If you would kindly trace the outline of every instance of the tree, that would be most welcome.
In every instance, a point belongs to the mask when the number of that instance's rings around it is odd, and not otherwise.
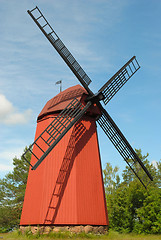
[[[18,225],[21,213],[24,197],[26,186],[29,167],[29,164],[21,157],[19,160],[16,156],[13,160],[13,162],[14,168],[12,172],[8,174],[2,179],[0,179],[0,226],[7,228],[7,229],[12,228]],[[31,156],[31,153],[27,153],[27,159],[30,163]],[[26,147],[24,151],[26,151],[27,147]]]
[[[130,229],[131,216],[128,210],[128,204],[127,191],[127,187],[123,186],[119,186],[112,194],[107,195],[107,205],[109,220],[109,227],[116,231],[123,232],[130,232],[131,228]]]
[[[137,209],[137,220],[134,227],[134,231],[138,233],[143,233],[141,232],[147,233],[151,233],[156,234],[161,233],[161,190],[160,188],[152,187],[150,190],[145,193],[145,199],[143,203],[143,206]]]
[[[154,180],[154,184],[159,188],[161,188],[161,161],[157,162],[156,161],[156,166],[155,171],[156,169],[154,176],[155,176]]]
[[[161,184],[161,180],[160,179],[161,175],[161,171],[159,171],[159,167],[161,168],[160,163],[155,163],[159,166],[158,167],[156,167],[151,163],[150,163],[148,159],[147,159],[149,155],[148,152],[146,155],[142,155],[142,153],[141,149],[137,150],[136,148],[135,150],[138,156],[145,166],[150,173],[154,178],[154,180],[151,184],[156,186],[160,186],[158,185]],[[129,166],[126,166],[125,170],[123,172],[122,176],[125,184],[129,185],[132,181],[137,181],[139,182],[138,178],[135,175],[131,170]],[[138,175],[142,180],[143,177],[145,185],[146,184],[148,184],[150,180],[149,179],[146,175],[142,168],[140,168],[140,165],[136,162],[133,166],[133,168]],[[128,161],[130,162],[131,161],[132,163],[132,160],[129,159]]]
[[[124,181],[117,183],[117,174],[118,168],[113,169],[109,163],[105,165],[107,166],[103,172],[104,174],[104,178],[106,194],[108,214],[109,216],[110,228],[120,232],[126,232],[151,233],[161,233],[161,212],[160,208],[161,204],[161,162],[156,163],[156,167],[147,160],[149,154],[143,155],[142,154],[140,149],[136,151],[140,158],[154,178],[154,181],[149,185],[147,190],[144,188],[128,166],[124,169],[122,176]],[[135,170],[137,170],[138,166],[137,164],[134,164]],[[141,177],[143,177],[142,173],[141,171]]]
[[[103,176],[105,189],[105,193],[108,194],[112,193],[119,185],[120,181],[120,178],[118,174],[118,169],[119,171],[118,167],[114,167],[114,169],[113,169],[111,164],[110,163],[106,163],[106,166],[104,170],[103,171]]]

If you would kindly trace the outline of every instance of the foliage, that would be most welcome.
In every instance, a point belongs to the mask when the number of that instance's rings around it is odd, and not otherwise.
[[[138,220],[135,225],[134,231],[138,233],[144,232],[145,233],[161,233],[161,189],[152,188],[147,192],[145,194],[145,199],[143,203],[142,207],[140,207],[137,211]]]
[[[16,156],[13,160],[13,162],[14,168],[12,172],[8,174],[2,179],[0,179],[0,223],[1,229],[0,227],[0,232],[3,232],[5,228],[6,229],[11,229],[15,227],[19,224],[19,221],[23,203],[28,174],[29,166],[23,159],[22,156],[19,160]],[[30,162],[31,156],[30,152],[26,157]],[[26,151],[26,147],[24,151]]]
[[[154,178],[154,182],[149,185],[147,190],[143,187],[131,171],[128,165],[123,172],[123,180],[121,183],[117,183],[116,178],[118,167],[113,169],[108,162],[104,171],[103,170],[104,175],[105,187],[106,195],[110,226],[111,229],[121,232],[126,232],[149,233],[161,233],[161,187],[161,162],[157,163],[157,168],[150,164],[147,158],[148,154],[144,156],[142,155],[141,150],[136,150],[138,155],[144,164],[150,172]],[[112,181],[112,192],[107,184],[109,178],[110,185]],[[135,167],[138,168],[137,164]]]
[[[103,171],[104,179],[104,183],[106,194],[109,194],[113,192],[118,186],[120,182],[120,178],[118,174],[117,173],[119,169],[117,168],[119,167],[116,167],[113,169],[110,163],[106,163],[106,166],[104,170]]]

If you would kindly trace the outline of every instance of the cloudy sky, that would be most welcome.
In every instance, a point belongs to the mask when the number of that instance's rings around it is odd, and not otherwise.
[[[36,126],[36,118],[46,102],[59,92],[59,87],[54,83],[62,78],[63,82],[63,89],[78,84],[78,80],[74,76],[40,31],[26,11],[32,9],[37,5],[43,13],[57,33],[87,73],[92,80],[90,87],[95,92],[120,68],[134,55],[136,55],[141,68],[107,105],[106,109],[125,135],[133,147],[138,149],[141,148],[143,154],[149,153],[149,161],[159,161],[161,158],[161,29],[160,25],[161,21],[161,1],[155,0],[135,0],[131,1],[127,0],[60,0],[22,0],[0,0],[0,177],[4,177],[6,173],[12,170],[12,160],[15,156],[19,157],[23,152],[24,147],[33,142]],[[106,162],[110,162],[113,166],[117,165],[122,170],[125,166],[124,162],[115,149],[99,128],[98,129],[102,162],[104,167]]]

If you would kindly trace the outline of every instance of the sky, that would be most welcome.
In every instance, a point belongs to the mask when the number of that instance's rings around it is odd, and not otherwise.
[[[161,160],[161,26],[161,1],[157,0],[114,0],[52,0],[0,0],[0,179],[13,169],[13,157],[20,157],[25,147],[33,142],[36,128],[36,121],[38,115],[47,101],[59,93],[59,86],[54,83],[62,79],[63,84],[63,90],[79,83],[76,78],[41,32],[26,11],[31,10],[37,5],[61,39],[92,80],[90,87],[93,92],[97,92],[108,79],[118,71],[134,54],[141,67],[137,72],[113,98],[105,107],[108,112],[130,143],[134,149],[141,149],[143,155],[149,154],[148,160],[154,163]],[[98,126],[99,143],[103,169],[107,161],[111,163],[113,167],[118,165],[120,174],[126,165],[116,150]]]

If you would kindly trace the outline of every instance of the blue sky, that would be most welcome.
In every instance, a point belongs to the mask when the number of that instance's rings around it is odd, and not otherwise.
[[[27,12],[37,5],[41,10],[59,36],[92,80],[90,87],[95,92],[120,68],[135,54],[141,66],[141,68],[131,79],[114,97],[107,105],[106,109],[134,148],[141,148],[143,154],[149,153],[150,162],[160,161],[161,157],[161,46],[161,1],[155,0],[114,0],[83,0],[79,1],[75,0],[29,0],[0,0],[0,178],[13,169],[12,160],[15,156],[19,157],[22,153],[24,148],[33,142],[36,126],[36,118],[47,101],[59,92],[59,87],[54,83],[62,78],[64,89],[79,83],[74,76],[40,31]],[[125,165],[121,157],[98,126],[102,164],[104,168],[106,162],[110,162],[114,166],[118,166],[121,172]]]

